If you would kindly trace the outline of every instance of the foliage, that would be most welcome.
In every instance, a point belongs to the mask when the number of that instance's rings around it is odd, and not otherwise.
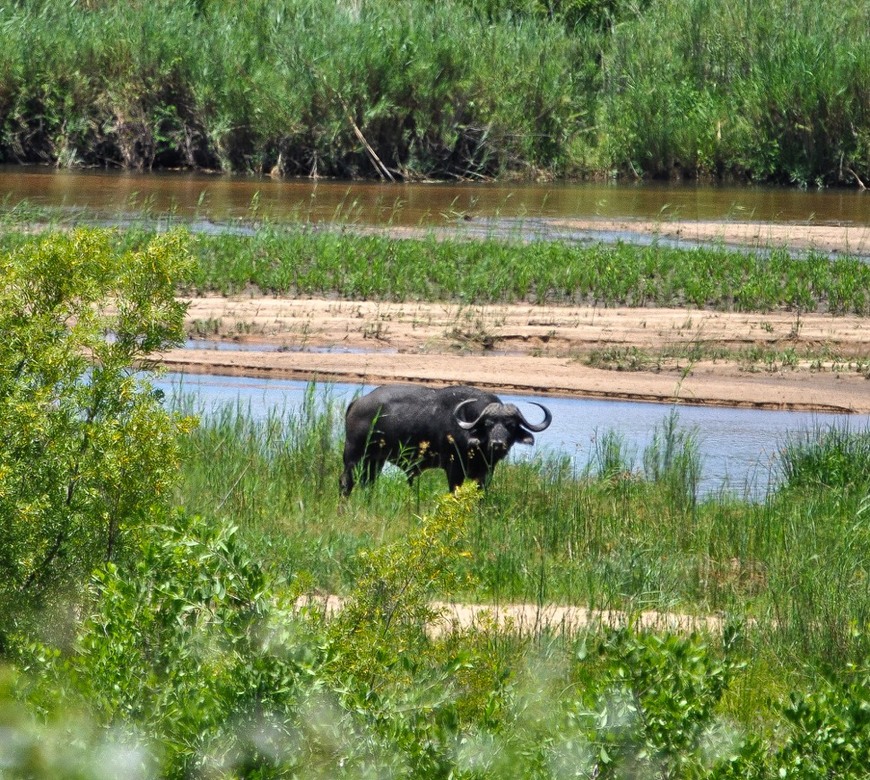
[[[455,496],[448,495],[407,541],[370,554],[367,571],[341,615],[325,626],[315,606],[298,616],[292,590],[267,576],[251,555],[235,530],[177,514],[143,543],[136,565],[124,575],[111,563],[93,577],[96,611],[81,625],[75,653],[66,659],[37,648],[31,653],[30,670],[40,672],[40,680],[24,694],[42,707],[79,705],[109,732],[113,743],[133,746],[159,776],[184,777],[199,773],[237,772],[246,776],[271,777],[290,771],[305,776],[364,776],[402,765],[426,773],[438,763],[433,742],[439,734],[444,755],[451,751],[457,698],[449,681],[457,665],[440,658],[422,630],[434,614],[427,601],[449,579],[457,547],[473,508],[476,488],[468,487]],[[421,694],[420,679],[430,681]]]
[[[341,660],[343,672],[367,681],[362,696],[376,698],[381,696],[385,671],[410,664],[411,660],[402,658],[424,641],[428,627],[439,622],[441,615],[431,603],[434,598],[449,599],[457,584],[456,562],[471,554],[462,549],[474,507],[479,499],[479,489],[469,482],[455,492],[440,497],[433,513],[405,537],[371,551],[360,551],[361,570],[352,596],[331,628],[331,633],[338,645],[355,647],[355,652]],[[369,669],[364,665],[377,659],[377,668]]]
[[[290,609],[239,540],[235,528],[212,525],[178,514],[165,526],[154,528],[132,569],[125,574],[110,563],[95,575],[92,586],[97,596],[97,609],[81,627],[75,656],[51,668],[57,687],[70,686],[75,697],[118,741],[141,745],[162,767],[159,774],[174,777],[234,766],[269,766],[271,753],[287,735],[284,725],[285,710],[298,699],[297,681],[317,665],[317,647],[305,640],[303,625],[294,623]]]
[[[341,694],[342,706],[351,712],[364,712],[370,733],[369,750],[380,756],[378,772],[383,773],[388,765],[395,772],[424,776],[445,776],[450,770],[456,731],[462,728],[461,717],[465,696],[456,687],[455,676],[468,656],[457,657],[429,639],[429,632],[442,625],[439,610],[431,604],[434,597],[449,598],[457,580],[457,564],[466,554],[462,548],[479,494],[479,487],[470,483],[439,499],[435,508],[406,537],[362,555],[361,572],[353,592],[327,630],[331,652],[329,676]]]
[[[858,73],[867,74],[870,60],[845,43],[854,25],[867,25],[867,8],[862,2],[842,3],[834,14],[823,13],[815,3],[774,1],[755,3],[665,0],[651,4],[631,22],[615,26],[604,56],[598,123],[609,128],[603,139],[604,155],[618,168],[663,178],[736,176],[808,186],[862,181],[867,158],[866,122],[866,87],[853,80]],[[841,169],[840,159],[853,160]],[[851,124],[860,115],[864,125]]]
[[[756,711],[742,725],[723,711],[723,700],[744,673],[753,654],[745,628],[726,627],[721,638],[590,627],[574,636],[541,633],[525,638],[482,618],[476,628],[433,635],[433,595],[450,592],[467,569],[466,549],[474,515],[489,510],[473,485],[442,497],[403,539],[367,553],[359,581],[339,614],[328,616],[314,602],[300,611],[294,600],[303,579],[292,587],[264,572],[236,529],[176,512],[143,543],[137,564],[125,574],[109,563],[92,580],[94,610],[81,626],[71,655],[35,644],[21,657],[26,675],[4,672],[0,689],[0,712],[5,728],[0,757],[8,777],[101,777],[121,771],[132,777],[378,777],[389,776],[504,778],[598,777],[693,778],[860,777],[868,756],[867,681],[864,665],[810,684],[767,712],[761,729]]]
[[[689,431],[679,428],[679,415],[673,410],[654,431],[652,444],[644,451],[643,460],[645,473],[648,479],[667,486],[671,502],[676,506],[695,507],[697,500],[698,484],[700,479],[701,465],[698,448],[697,431]]]
[[[0,6],[5,45],[0,53],[0,160],[73,166],[99,164],[135,169],[183,166],[268,174],[383,178],[485,178],[496,176],[734,177],[807,186],[865,184],[870,178],[870,142],[867,88],[870,58],[862,36],[868,22],[865,0],[846,0],[830,10],[812,0],[736,3],[729,0],[455,0],[444,2],[377,0],[325,3],[315,0],[261,0],[242,4],[228,0],[77,2],[34,0]]]
[[[779,777],[807,778],[850,777],[865,776],[870,760],[870,675],[866,667],[852,669],[852,679],[846,682],[827,683],[822,681],[817,689],[804,695],[793,693],[790,702],[784,707],[784,716],[789,727],[788,738],[776,758]]]
[[[0,652],[8,635],[69,588],[72,600],[94,566],[103,561],[118,561],[146,527],[153,512],[167,500],[177,473],[176,435],[188,425],[166,410],[141,371],[154,352],[181,341],[185,306],[174,299],[175,284],[188,266],[187,242],[183,233],[176,232],[152,239],[134,251],[118,251],[108,233],[89,229],[40,237],[1,256],[0,271],[4,279],[0,302],[0,427],[0,565],[4,573],[0,587]]]
[[[495,777],[510,776],[510,768],[522,777],[558,777],[567,772],[579,777],[708,778],[723,776],[753,759],[755,742],[717,712],[719,701],[741,665],[730,647],[718,653],[701,637],[656,636],[626,629],[587,635],[572,644],[573,660],[546,655],[533,660],[508,690],[505,756],[496,763]]]
[[[47,711],[32,700],[27,700],[28,677],[10,667],[0,666],[0,766],[4,780],[98,780],[116,772],[134,780],[146,777],[147,757],[133,746],[109,738],[102,727],[80,710],[59,706]]]

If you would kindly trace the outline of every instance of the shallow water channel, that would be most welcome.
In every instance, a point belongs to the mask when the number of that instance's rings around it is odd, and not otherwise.
[[[540,419],[540,411],[527,403],[532,400],[547,405],[553,413],[553,424],[544,432],[536,435],[536,447],[515,446],[509,459],[527,458],[544,453],[570,457],[578,473],[591,464],[595,469],[597,449],[607,434],[618,436],[635,469],[642,469],[642,454],[673,410],[678,416],[678,427],[696,434],[701,460],[700,496],[707,496],[722,491],[755,500],[761,499],[777,480],[776,454],[789,437],[832,426],[847,426],[851,430],[866,430],[870,425],[870,415],[840,415],[711,407],[672,406],[664,404],[499,394],[503,401],[517,403],[532,422]],[[205,416],[227,405],[238,405],[257,420],[275,412],[288,415],[298,413],[311,384],[299,381],[169,373],[155,384],[166,393],[187,398]],[[314,385],[317,402],[323,406],[331,400],[342,410],[353,397],[372,388],[357,384]]]

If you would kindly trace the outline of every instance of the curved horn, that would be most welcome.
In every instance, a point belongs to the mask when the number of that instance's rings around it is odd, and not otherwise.
[[[454,415],[457,419],[457,422],[460,427],[466,430],[471,430],[477,425],[486,413],[488,407],[484,409],[478,417],[472,422],[467,422],[459,419],[458,414],[459,410],[465,405],[470,403],[474,403],[477,399],[470,398],[472,399],[467,399],[459,403],[454,410]]]
[[[522,426],[531,432],[540,432],[548,428],[552,421],[552,415],[548,408],[543,405],[536,402],[530,401],[529,403],[536,405],[543,410],[545,416],[541,423],[534,425],[528,422],[520,410],[517,411]]]

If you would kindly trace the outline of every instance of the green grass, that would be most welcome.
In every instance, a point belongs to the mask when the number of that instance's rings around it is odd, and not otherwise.
[[[183,166],[242,172],[377,178],[449,178],[610,176],[734,178],[809,186],[870,182],[870,101],[867,94],[870,59],[864,38],[868,18],[863,0],[845,0],[828,9],[811,0],[735,3],[730,0],[661,0],[635,3],[624,0],[475,0],[333,3],[310,0],[263,0],[242,4],[225,0],[82,2],[41,0],[0,7],[4,44],[0,57],[0,161],[147,168]]]
[[[610,306],[654,306],[762,312],[782,310],[795,312],[795,330],[800,328],[800,315],[807,312],[870,315],[870,265],[855,256],[832,259],[818,252],[794,255],[786,248],[740,252],[714,246],[694,249],[602,243],[575,245],[563,242],[532,242],[492,237],[477,240],[364,236],[347,229],[313,230],[305,224],[291,225],[260,224],[255,235],[196,235],[192,247],[196,263],[179,288],[185,294],[235,294],[253,288],[267,294],[327,296],[358,300],[413,301],[445,301],[469,304],[521,302]],[[9,226],[0,236],[0,247],[8,250],[40,241],[24,229],[32,212],[27,204],[1,210]],[[142,247],[155,233],[150,214],[116,235],[121,248]],[[47,222],[47,230],[64,228],[55,213]],[[770,357],[786,365],[787,354]]]
[[[574,245],[545,242],[528,244],[496,239],[475,241],[396,238],[273,228],[252,237],[198,237],[196,249],[198,264],[187,286],[191,292],[219,291],[227,295],[252,286],[269,293],[304,295],[336,295],[347,299],[452,301],[470,303],[531,301],[538,302],[644,306],[681,306],[747,311],[795,310],[864,315],[870,313],[870,266],[854,258],[830,259],[816,252],[797,258],[784,249],[743,253],[717,248],[690,250],[617,244]]]
[[[860,777],[870,753],[867,708],[868,611],[866,515],[870,460],[866,431],[810,430],[784,447],[781,488],[755,504],[726,495],[697,498],[698,459],[694,435],[671,416],[636,460],[616,434],[602,434],[586,469],[555,457],[500,465],[488,493],[445,497],[444,475],[430,471],[413,490],[394,472],[342,503],[338,498],[340,408],[331,399],[316,400],[313,387],[300,409],[284,409],[258,421],[245,407],[227,407],[209,415],[183,440],[181,480],[176,497],[186,511],[164,514],[127,567],[108,565],[95,572],[74,641],[58,647],[32,636],[17,647],[15,671],[0,670],[0,713],[11,740],[3,755],[12,777],[102,777],[117,754],[134,754],[144,777],[187,777],[213,770],[241,777],[379,777],[391,772],[406,776],[553,777],[569,770],[604,777],[806,777],[806,765],[820,767],[816,776]],[[482,601],[581,604],[635,614],[654,608],[725,616],[723,632],[685,634],[594,628],[570,636],[557,627],[521,637],[487,623],[435,639],[426,634],[430,598],[445,597]],[[326,621],[316,609],[300,615],[292,608],[298,594],[336,592],[348,598],[343,611]]]
[[[739,658],[717,711],[778,744],[782,704],[796,691],[817,690],[822,678],[850,683],[870,652],[865,626],[870,619],[866,561],[870,547],[866,526],[870,464],[867,432],[836,428],[810,430],[785,441],[776,468],[780,487],[755,503],[728,492],[699,497],[697,488],[702,468],[693,431],[682,428],[675,414],[659,426],[647,451],[632,454],[617,435],[604,432],[597,440],[586,467],[579,469],[566,458],[548,457],[500,464],[491,486],[468,521],[462,545],[451,554],[452,599],[486,603],[572,604],[636,615],[647,610],[722,616]],[[402,544],[419,532],[420,519],[434,510],[447,485],[440,471],[427,472],[409,489],[401,473],[387,471],[371,490],[356,490],[346,502],[339,501],[340,431],[338,411],[328,399],[322,412],[309,405],[255,424],[243,409],[230,409],[207,419],[189,438],[179,497],[188,508],[200,507],[218,523],[241,523],[241,532],[267,567],[307,588],[341,594],[353,594],[377,550]],[[541,629],[534,639],[518,641],[482,630],[455,640],[465,653],[484,645],[493,663],[524,664],[517,656],[595,658],[592,648],[600,645],[598,661],[608,668],[614,659],[605,634],[567,638],[558,630]],[[314,440],[322,448],[311,470],[323,477],[310,481],[302,458],[303,473],[281,470]],[[244,509],[233,506],[215,486],[233,484]],[[593,688],[601,682],[587,662],[576,669]],[[478,685],[499,684],[481,679],[487,665],[473,664]],[[282,441],[279,458],[271,441]],[[717,648],[722,639],[714,634],[710,640]],[[220,449],[203,442],[222,441]]]
[[[748,502],[728,493],[699,498],[697,489],[701,468],[694,436],[672,416],[659,427],[648,450],[633,456],[613,434],[604,435],[581,473],[566,459],[547,458],[501,464],[469,528],[469,557],[460,563],[473,584],[460,596],[470,600],[579,604],[602,609],[678,611],[696,615],[723,614],[751,623],[760,651],[795,669],[808,660],[844,668],[870,650],[865,634],[854,629],[870,620],[870,599],[866,586],[866,559],[870,544],[866,529],[868,472],[867,434],[832,429],[789,442],[780,459],[781,487],[760,502]],[[360,551],[404,538],[445,489],[443,473],[431,470],[410,489],[399,472],[387,472],[372,489],[355,491],[346,503],[339,502],[337,485],[340,470],[339,411],[329,401],[322,412],[308,402],[301,412],[283,412],[256,423],[244,409],[228,409],[206,418],[186,443],[180,499],[189,510],[239,525],[273,567],[309,580],[318,589],[343,592],[357,580]]]
[[[196,263],[179,290],[188,295],[216,293],[229,295],[252,289],[268,294],[336,297],[357,300],[412,301],[442,301],[469,304],[522,302],[608,306],[654,306],[761,312],[792,311],[798,330],[802,312],[870,315],[870,265],[855,257],[829,258],[817,252],[796,255],[783,248],[762,252],[738,252],[716,247],[693,249],[615,244],[574,245],[561,242],[524,243],[502,237],[476,240],[422,238],[416,239],[358,235],[349,230],[313,231],[304,225],[290,226],[264,225],[254,236],[196,235],[191,247]],[[0,234],[0,247],[7,250],[39,242],[39,237],[28,234],[14,212],[8,212],[9,228]],[[116,233],[120,248],[142,247],[155,233],[147,219],[140,224]],[[788,363],[799,356],[784,353],[775,355],[747,354],[746,360]],[[52,219],[46,229],[62,229],[62,225]],[[599,355],[605,362],[615,356]]]
[[[175,492],[143,489],[122,521],[142,531],[126,556],[85,569],[64,598],[9,634],[0,659],[0,764],[4,778],[97,778],[117,775],[120,767],[142,778],[252,777],[564,777],[864,777],[870,758],[867,583],[870,433],[836,428],[813,430],[782,444],[779,489],[753,504],[727,494],[700,498],[697,441],[674,414],[659,426],[645,452],[633,454],[613,432],[599,435],[585,469],[563,457],[503,463],[483,496],[473,486],[446,496],[444,475],[430,471],[411,489],[395,471],[342,502],[338,497],[342,408],[312,388],[299,408],[276,410],[261,420],[241,405],[218,409],[194,429],[178,418],[181,470]],[[625,610],[666,609],[727,618],[722,632],[691,634],[593,628],[570,637],[556,627],[522,637],[487,624],[435,638],[427,634],[431,598],[447,596],[485,601],[555,602]],[[6,470],[26,486],[47,448],[32,443],[35,427],[15,427],[25,437]],[[328,621],[317,609],[298,611],[296,598],[311,591],[346,594],[346,607]],[[77,516],[102,524],[116,502],[99,485],[86,496],[93,508]],[[140,481],[164,472],[167,464],[123,446]],[[20,306],[7,319],[28,322],[29,306],[56,304],[57,285],[47,284],[49,294]],[[71,284],[57,251],[41,267],[48,280]],[[86,438],[100,427],[74,410],[71,420],[87,423]],[[50,414],[71,401],[63,393],[43,410]],[[38,518],[40,502],[25,501],[18,509]],[[121,442],[109,425],[101,447]],[[82,450],[78,447],[72,484],[79,483]],[[143,446],[155,428],[138,429]],[[177,410],[190,413],[193,401],[181,400]]]

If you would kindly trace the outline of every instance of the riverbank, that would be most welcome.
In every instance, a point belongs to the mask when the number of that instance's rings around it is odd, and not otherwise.
[[[870,66],[865,44],[866,2],[849,0],[830,7],[806,0],[791,3],[787,14],[772,0],[747,4],[711,0],[700,14],[688,4],[494,2],[485,1],[326,3],[310,1],[238,3],[217,0],[188,3],[71,3],[54,0],[38,5],[5,3],[0,13],[4,34],[0,70],[5,76],[0,101],[0,161],[46,163],[60,168],[117,167],[130,171],[185,169],[296,177],[409,181],[562,180],[571,178],[722,181],[865,188],[868,181],[866,87]],[[244,63],[241,89],[238,68],[225,63]]]

